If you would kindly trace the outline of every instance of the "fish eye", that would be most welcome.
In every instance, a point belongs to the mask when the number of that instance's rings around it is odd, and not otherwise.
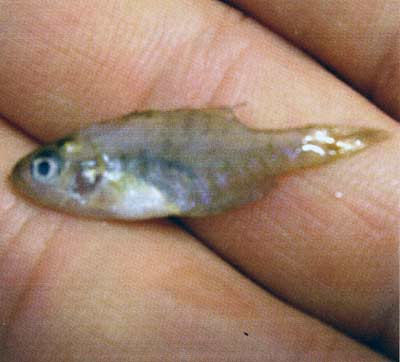
[[[53,180],[55,176],[59,173],[59,163],[57,158],[50,156],[38,156],[33,160],[31,170],[32,175],[35,180],[42,182],[49,182]]]

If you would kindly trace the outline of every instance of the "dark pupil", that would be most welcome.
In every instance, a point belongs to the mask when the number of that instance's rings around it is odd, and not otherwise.
[[[43,176],[47,176],[50,170],[50,165],[48,161],[43,161],[39,163],[38,168],[38,173]]]

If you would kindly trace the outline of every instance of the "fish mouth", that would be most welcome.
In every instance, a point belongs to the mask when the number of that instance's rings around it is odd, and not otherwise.
[[[19,194],[25,196],[29,198],[34,198],[35,194],[34,189],[31,183],[30,173],[29,160],[23,159],[16,163],[11,172],[8,178],[8,182],[10,183],[12,188]]]
[[[11,183],[19,188],[24,188],[22,187],[27,185],[26,184],[23,179],[22,174],[23,174],[24,164],[23,160],[19,161],[18,161],[16,165],[13,168],[8,178]]]

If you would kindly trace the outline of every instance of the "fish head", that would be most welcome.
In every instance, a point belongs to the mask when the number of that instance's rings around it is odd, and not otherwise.
[[[87,139],[78,136],[40,147],[17,162],[11,174],[11,181],[16,189],[28,198],[43,206],[69,213],[99,218],[140,219],[176,214],[180,212],[180,208],[168,199],[166,193],[140,177],[142,165],[140,161],[130,163],[130,171],[128,175],[122,168],[123,161],[118,158],[110,159],[106,153],[99,151],[98,147]]]
[[[12,171],[11,176],[11,182],[16,187],[19,192],[43,205],[59,209],[77,208],[82,204],[83,198],[79,198],[75,197],[77,186],[83,187],[88,185],[79,184],[79,176],[86,170],[82,170],[82,164],[96,164],[96,155],[92,148],[76,139],[71,137],[40,147],[17,162]]]

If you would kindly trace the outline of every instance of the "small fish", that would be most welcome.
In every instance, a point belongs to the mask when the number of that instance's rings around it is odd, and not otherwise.
[[[337,126],[315,125],[283,130],[255,130],[246,127],[238,121],[231,108],[211,108],[207,109],[186,109],[167,111],[149,111],[133,113],[111,121],[94,124],[54,143],[39,148],[18,162],[14,168],[11,177],[13,183],[23,194],[45,206],[77,214],[100,218],[127,219],[133,220],[169,216],[203,216],[219,213],[261,198],[273,184],[274,177],[291,171],[320,165],[357,152],[385,138],[386,132],[374,129]]]

